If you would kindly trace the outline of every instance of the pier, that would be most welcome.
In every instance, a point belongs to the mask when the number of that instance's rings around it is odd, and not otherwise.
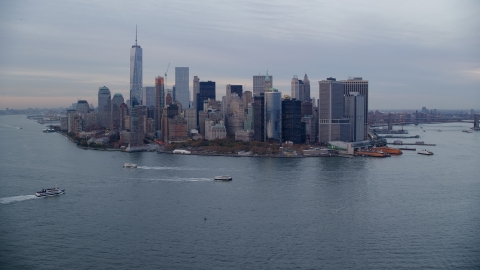
[[[420,136],[418,135],[410,136],[394,135],[384,135],[382,136],[377,136],[380,138],[401,138],[405,139],[410,138],[420,138]]]
[[[387,141],[387,144],[396,145],[408,145],[423,146],[436,146],[436,144],[432,144],[420,143],[400,143],[396,142],[398,143],[392,142],[394,143],[388,143]]]

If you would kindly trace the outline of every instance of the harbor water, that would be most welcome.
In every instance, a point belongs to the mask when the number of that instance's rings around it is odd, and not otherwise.
[[[403,127],[412,135],[420,135],[420,139],[401,139],[405,142],[423,141],[437,145],[425,147],[435,154],[431,156],[418,155],[417,151],[404,151],[403,155],[384,158],[356,157],[352,158],[330,157],[292,158],[198,156],[162,154],[153,152],[131,153],[108,151],[82,150],[59,133],[42,133],[45,126],[28,119],[24,115],[0,116],[0,269],[9,269],[480,269],[480,132],[464,133],[473,124],[461,123],[435,124]],[[35,191],[56,186],[65,189],[65,195],[37,199]],[[212,179],[218,175],[231,175],[234,181],[221,183]],[[125,162],[137,164],[138,168],[122,168]]]

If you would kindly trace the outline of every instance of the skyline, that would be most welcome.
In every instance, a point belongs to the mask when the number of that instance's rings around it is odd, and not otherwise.
[[[274,86],[284,95],[290,95],[290,83],[294,75],[301,77],[307,74],[311,82],[311,95],[318,99],[318,82],[328,77],[344,80],[350,77],[362,77],[369,82],[369,109],[418,109],[424,106],[430,109],[479,109],[480,91],[480,17],[480,3],[473,1],[422,1],[409,4],[366,1],[359,5],[354,0],[337,3],[311,1],[265,3],[253,0],[230,3],[210,1],[200,3],[183,1],[157,3],[148,1],[138,3],[105,1],[94,3],[50,1],[46,3],[26,1],[0,3],[0,30],[3,38],[0,42],[0,109],[15,109],[31,107],[66,107],[82,98],[97,106],[98,87],[107,86],[113,94],[121,93],[127,101],[129,95],[129,50],[135,41],[135,26],[138,25],[138,44],[144,49],[143,68],[143,86],[153,86],[157,75],[162,77],[170,64],[166,87],[171,88],[175,80],[175,67],[189,67],[190,100],[192,100],[193,76],[198,76],[201,81],[216,81],[217,100],[224,96],[226,84],[246,85],[245,91],[253,91],[252,76],[267,73],[273,76]]]

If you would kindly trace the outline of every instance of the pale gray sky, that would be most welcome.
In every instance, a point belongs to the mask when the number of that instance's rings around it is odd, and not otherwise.
[[[290,94],[290,82],[294,74],[300,77],[307,73],[311,82],[312,96],[318,97],[318,81],[330,77],[345,79],[351,76],[360,76],[369,81],[369,109],[418,109],[424,106],[431,109],[480,109],[480,0],[442,1],[437,0],[403,1],[317,1],[309,0],[268,2],[257,0],[228,1],[224,0],[181,1],[31,1],[0,1],[0,109],[12,108],[68,106],[80,99],[85,99],[96,106],[98,88],[105,85],[114,93],[120,93],[129,99],[129,51],[135,40],[135,25],[138,25],[138,42],[143,48],[143,86],[154,85],[155,76],[163,75],[169,62],[168,87],[174,84],[174,67],[190,66],[190,82],[196,74],[203,81],[211,80],[217,82],[217,100],[225,94],[225,84],[241,84],[252,91],[252,75],[268,73],[273,76],[274,86],[284,94]]]

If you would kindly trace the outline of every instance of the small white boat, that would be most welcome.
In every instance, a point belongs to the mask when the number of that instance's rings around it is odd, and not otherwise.
[[[122,166],[125,168],[137,168],[137,164],[127,163],[126,163]]]
[[[42,189],[41,191],[36,192],[35,196],[36,195],[38,197],[48,197],[60,195],[65,193],[65,190],[60,189],[57,187],[53,188]]]
[[[467,133],[473,133],[473,130],[469,129],[465,130],[462,130],[462,132]]]
[[[418,154],[427,155],[433,155],[433,152],[430,151],[425,149],[423,149],[417,152]]]
[[[176,149],[171,153],[176,154],[180,154],[189,155],[192,153],[189,151],[180,149]]]
[[[232,177],[228,175],[223,175],[221,176],[215,176],[214,179],[216,181],[232,181]]]

